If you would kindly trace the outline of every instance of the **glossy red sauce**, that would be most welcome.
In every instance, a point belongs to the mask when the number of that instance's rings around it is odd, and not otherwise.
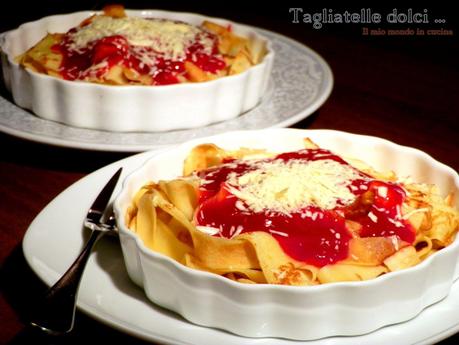
[[[357,216],[353,219],[359,222],[363,227],[360,233],[360,237],[376,237],[380,236],[387,237],[394,235],[398,236],[402,240],[409,243],[413,243],[415,239],[415,232],[410,223],[401,218],[401,207],[406,195],[405,191],[397,184],[374,180],[369,183],[369,191],[373,191],[373,202],[366,215]],[[387,195],[381,196],[377,189],[383,187],[387,189]]]
[[[179,76],[187,77],[184,65],[185,61],[190,61],[205,71],[215,74],[226,67],[226,63],[218,52],[218,37],[210,32],[203,31],[197,35],[194,43],[186,47],[186,58],[174,60],[165,58],[163,53],[155,52],[151,47],[136,47],[132,45],[121,35],[110,36],[90,42],[87,47],[77,50],[71,48],[71,34],[78,29],[73,28],[67,33],[61,43],[54,45],[52,49],[59,52],[63,57],[60,69],[63,78],[69,80],[85,80],[91,73],[99,79],[113,66],[119,65],[133,69],[142,75],[151,75],[154,86],[180,83]],[[203,45],[199,43],[200,35],[213,39],[213,46],[211,54],[206,53]],[[155,58],[154,64],[150,65],[140,60],[139,54],[142,50]],[[100,67],[90,69],[91,65],[96,67],[100,63]]]
[[[276,239],[286,254],[295,259],[319,267],[335,263],[348,257],[349,240],[353,237],[345,223],[346,219],[359,222],[362,226],[359,236],[363,237],[395,235],[409,243],[413,243],[415,234],[411,224],[401,218],[401,206],[406,195],[402,187],[396,184],[375,180],[362,172],[358,172],[361,177],[349,182],[348,188],[357,198],[351,205],[338,205],[335,209],[327,210],[311,205],[288,214],[268,210],[256,213],[239,206],[244,203],[227,189],[226,181],[229,174],[234,171],[239,176],[253,169],[247,162],[235,160],[197,173],[202,182],[199,191],[199,206],[195,218],[196,224],[221,229],[217,236],[231,238],[237,234],[256,231],[268,232]],[[333,160],[341,164],[348,165],[343,159],[327,150],[321,149],[305,149],[299,151],[281,154],[265,161],[280,159],[285,161],[294,160],[310,161],[324,159]],[[369,192],[371,196],[371,203],[361,204],[364,196],[368,199]],[[380,187],[387,189],[387,193],[378,193]]]

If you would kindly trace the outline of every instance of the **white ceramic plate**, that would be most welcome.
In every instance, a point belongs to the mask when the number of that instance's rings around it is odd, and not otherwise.
[[[199,128],[164,132],[144,133],[137,132],[125,133],[102,131],[72,127],[62,124],[42,119],[17,106],[11,101],[11,97],[3,93],[0,97],[0,131],[25,139],[60,146],[98,150],[136,152],[183,142],[192,139],[212,135],[231,130],[246,129],[258,129],[272,127],[287,127],[310,115],[322,105],[330,94],[333,84],[333,78],[332,73],[328,65],[319,55],[309,48],[291,39],[273,32],[255,28],[260,33],[271,41],[276,55],[271,78],[267,91],[259,105],[249,111],[234,119]]]
[[[379,171],[394,170],[399,177],[410,176],[413,181],[435,184],[442,196],[459,191],[459,177],[454,170],[443,165],[419,150],[398,145],[380,138],[329,130],[276,129],[229,132],[186,142],[157,155],[125,180],[123,191],[116,200],[114,207],[120,231],[120,241],[128,273],[133,281],[144,288],[147,296],[155,303],[178,313],[188,320],[197,324],[223,329],[239,335],[251,337],[278,337],[290,339],[309,340],[338,335],[358,335],[368,333],[386,325],[398,323],[411,319],[426,307],[439,301],[447,295],[455,278],[459,277],[459,239],[415,267],[361,282],[345,282],[300,288],[289,286],[261,285],[253,286],[235,283],[218,275],[191,269],[170,258],[150,250],[137,235],[125,227],[125,216],[134,196],[143,185],[152,181],[174,179],[182,173],[184,161],[193,147],[203,143],[213,143],[227,150],[236,150],[241,147],[265,149],[271,152],[288,152],[304,148],[304,138],[308,137],[321,147],[329,149],[345,157],[357,157]],[[395,306],[399,309],[397,313],[393,312]],[[459,203],[459,197],[452,202]]]
[[[257,339],[240,337],[223,331],[194,325],[189,323],[179,316],[156,306],[148,300],[141,289],[132,283],[126,273],[120,247],[117,239],[105,237],[97,246],[88,263],[80,288],[78,299],[78,306],[82,311],[110,326],[135,336],[148,340],[171,344],[207,344],[274,345],[303,344],[303,342],[267,338]],[[121,166],[125,168],[122,178],[145,162],[155,152],[147,152],[116,162],[89,175],[68,188],[52,201],[36,218],[30,226],[23,241],[23,248],[27,262],[43,281],[49,285],[55,282],[77,256],[89,234],[82,229],[82,219],[98,192],[117,168]],[[459,282],[455,282],[450,293],[444,300],[429,307],[412,320],[383,328],[371,333],[356,337],[334,337],[305,342],[310,345],[393,344],[432,344],[448,337],[459,331]]]

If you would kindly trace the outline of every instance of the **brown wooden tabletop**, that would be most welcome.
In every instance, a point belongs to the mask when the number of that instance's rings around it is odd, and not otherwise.
[[[454,30],[452,10],[447,8],[427,8],[431,23],[404,25],[329,24],[317,30],[307,23],[294,24],[288,5],[279,4],[261,8],[249,8],[240,4],[224,9],[215,5],[203,8],[189,3],[170,5],[166,2],[126,1],[128,8],[158,8],[193,11],[226,18],[276,31],[307,45],[319,53],[329,64],[334,74],[335,82],[331,96],[316,113],[291,127],[318,129],[333,129],[382,137],[400,144],[415,147],[428,153],[442,162],[459,171],[459,102],[458,33]],[[21,246],[22,239],[30,223],[49,202],[72,183],[99,168],[130,155],[126,153],[106,152],[57,147],[24,140],[5,134],[0,134],[1,155],[0,164],[0,225],[0,343],[24,344],[33,343],[37,344],[81,343],[100,340],[133,344],[141,344],[145,342],[114,330],[78,312],[75,330],[72,334],[59,338],[42,337],[24,326],[30,303],[46,289],[25,262]],[[13,28],[20,23],[54,13],[71,12],[77,10],[101,8],[99,2],[84,1],[66,7],[57,1],[41,1],[39,5],[22,10],[18,4],[14,15],[2,14],[0,32]],[[453,35],[415,35],[409,36],[363,35],[363,27],[388,29],[390,27],[428,30],[442,27],[453,30]],[[457,335],[443,341],[443,343],[459,343]],[[390,7],[372,9],[384,13],[391,11]],[[443,18],[447,23],[435,24],[433,18]],[[303,9],[312,13],[327,6]],[[335,12],[343,12],[347,8],[334,8]]]

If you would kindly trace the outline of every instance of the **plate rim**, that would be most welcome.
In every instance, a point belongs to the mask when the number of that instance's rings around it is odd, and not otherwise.
[[[319,64],[323,71],[323,75],[321,79],[317,94],[309,105],[288,118],[276,123],[265,124],[261,127],[251,129],[275,128],[288,127],[310,116],[326,102],[332,92],[334,85],[334,78],[332,70],[329,64],[320,54],[310,47],[292,38],[276,32],[263,28],[242,23],[242,25],[249,27],[263,35],[277,39],[286,43],[291,47],[301,51],[314,59],[314,62]],[[64,137],[45,135],[47,134],[29,132],[0,123],[0,132],[2,132],[23,139],[44,144],[61,147],[88,150],[114,152],[141,152],[159,148],[171,145],[172,144],[162,144],[158,142],[150,144],[138,143],[131,144],[99,142],[95,142],[79,141],[78,138],[68,139]],[[14,107],[19,111],[25,112],[24,116],[35,116],[28,110],[18,107],[11,98],[11,94],[5,89],[7,98],[0,94],[0,98],[5,102]],[[198,129],[209,127],[216,124],[211,125],[192,129],[182,130],[191,134],[186,140],[193,138],[219,134],[228,130],[224,129],[196,136],[192,134]],[[140,134],[148,135],[148,132],[112,132],[115,134],[126,136]],[[39,118],[41,120],[56,126],[56,128],[73,128],[70,126]],[[91,129],[74,127],[77,129],[83,130],[87,133],[91,133],[96,134],[100,132],[106,132]],[[271,75],[268,88],[272,88],[273,81]],[[10,31],[10,30],[0,33],[0,39]],[[169,132],[153,132],[153,134],[159,133],[165,135]],[[276,62],[273,67],[273,71],[275,71]],[[272,89],[270,96],[275,92]],[[232,131],[241,129],[229,129]]]
[[[113,170],[122,165],[127,166],[131,169],[135,169],[149,158],[163,150],[150,150],[112,163],[99,169],[77,181],[65,189],[55,198],[38,214],[29,227],[22,243],[25,257],[27,262],[32,269],[43,281],[49,285],[49,282],[40,275],[37,268],[34,267],[31,255],[27,248],[27,237],[34,231],[33,227],[44,213],[56,203],[56,199],[65,193],[69,193],[81,184],[100,184],[94,181],[98,175],[103,175],[108,177]],[[78,305],[81,310],[95,319],[114,328],[145,340],[154,341],[172,341],[177,344],[193,344],[182,340],[179,336],[175,339],[171,339],[162,335],[157,332],[153,333],[144,331],[142,328],[132,329],[126,321],[119,320],[106,313],[97,312],[95,308],[87,304],[83,301],[79,301]],[[459,318],[455,324],[449,326],[428,336],[408,344],[429,344],[437,342],[450,336],[459,331]],[[347,344],[346,340],[341,340],[342,337],[334,337],[330,338],[324,338],[306,343],[319,344]],[[273,341],[280,340],[275,338],[252,339],[252,340],[267,344]],[[383,328],[399,327],[412,322],[416,322],[414,319],[400,324],[388,326]],[[448,303],[443,300],[424,310],[421,315],[425,313],[426,310],[430,310],[443,303]],[[453,285],[452,289],[456,290],[456,294],[458,294],[459,284],[457,280]],[[189,323],[190,327],[198,327],[201,329],[207,329],[206,327],[198,326]],[[379,330],[370,333],[370,337],[373,335],[377,336]],[[357,337],[343,337],[351,341]],[[104,184],[102,180],[100,187]],[[211,327],[209,330],[215,331]],[[294,342],[299,344],[302,342]],[[126,172],[126,175],[130,172]],[[224,331],[219,331],[225,333]]]

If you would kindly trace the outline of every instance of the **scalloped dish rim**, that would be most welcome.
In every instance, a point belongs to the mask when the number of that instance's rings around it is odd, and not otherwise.
[[[429,162],[434,170],[442,170],[445,175],[449,175],[454,177],[451,182],[459,191],[459,176],[453,169],[438,161],[426,153],[415,148],[400,145],[378,137],[354,134],[339,131],[327,130],[271,129],[265,130],[238,131],[215,135],[210,137],[195,139],[168,149],[150,158],[140,167],[127,176],[123,182],[122,190],[115,199],[114,208],[121,234],[135,241],[137,254],[157,262],[158,265],[167,265],[161,269],[168,271],[172,274],[179,273],[175,278],[185,283],[190,278],[203,279],[211,286],[212,282],[225,286],[230,290],[211,291],[223,298],[236,298],[235,303],[239,303],[240,296],[231,293],[231,291],[252,294],[257,292],[278,294],[282,296],[293,295],[297,298],[312,297],[323,292],[331,292],[335,289],[344,290],[348,288],[358,290],[378,287],[395,280],[406,278],[423,273],[428,273],[435,263],[449,255],[456,257],[453,273],[446,282],[442,281],[434,283],[448,284],[448,292],[442,296],[437,296],[433,302],[424,302],[420,307],[410,312],[410,316],[402,320],[384,322],[358,333],[353,332],[348,334],[342,331],[331,330],[330,334],[315,335],[311,337],[297,335],[290,337],[288,333],[278,334],[249,334],[245,332],[239,333],[233,326],[204,324],[207,326],[221,328],[245,336],[270,336],[306,340],[318,339],[325,336],[346,335],[355,335],[367,333],[384,326],[391,324],[405,321],[415,316],[425,308],[445,297],[449,292],[453,281],[459,277],[459,240],[458,236],[450,245],[426,259],[416,266],[395,272],[391,272],[370,280],[332,283],[313,286],[293,286],[262,284],[242,284],[212,273],[196,270],[183,265],[168,257],[153,251],[146,247],[141,239],[124,225],[123,200],[129,193],[130,184],[137,179],[142,179],[142,174],[155,161],[167,156],[172,152],[180,152],[197,144],[217,140],[222,137],[236,137],[241,134],[248,137],[252,133],[274,133],[272,137],[276,135],[284,136],[292,133],[306,137],[306,133],[315,133],[314,135],[337,136],[352,141],[357,138],[361,140],[367,138],[390,148]],[[272,302],[280,308],[291,307],[290,304],[283,306],[279,302],[279,298],[275,298],[276,302]],[[174,310],[192,322],[196,322],[193,318],[183,314],[183,310]],[[426,294],[427,290],[415,298],[420,301]],[[122,239],[123,256],[125,254],[125,250]],[[135,281],[132,276],[128,267],[129,276]],[[197,288],[196,283],[192,283],[193,288]],[[146,274],[141,267],[141,274]],[[352,307],[344,303],[345,307]],[[171,271],[172,266],[176,272]],[[247,305],[253,307],[252,303]]]

